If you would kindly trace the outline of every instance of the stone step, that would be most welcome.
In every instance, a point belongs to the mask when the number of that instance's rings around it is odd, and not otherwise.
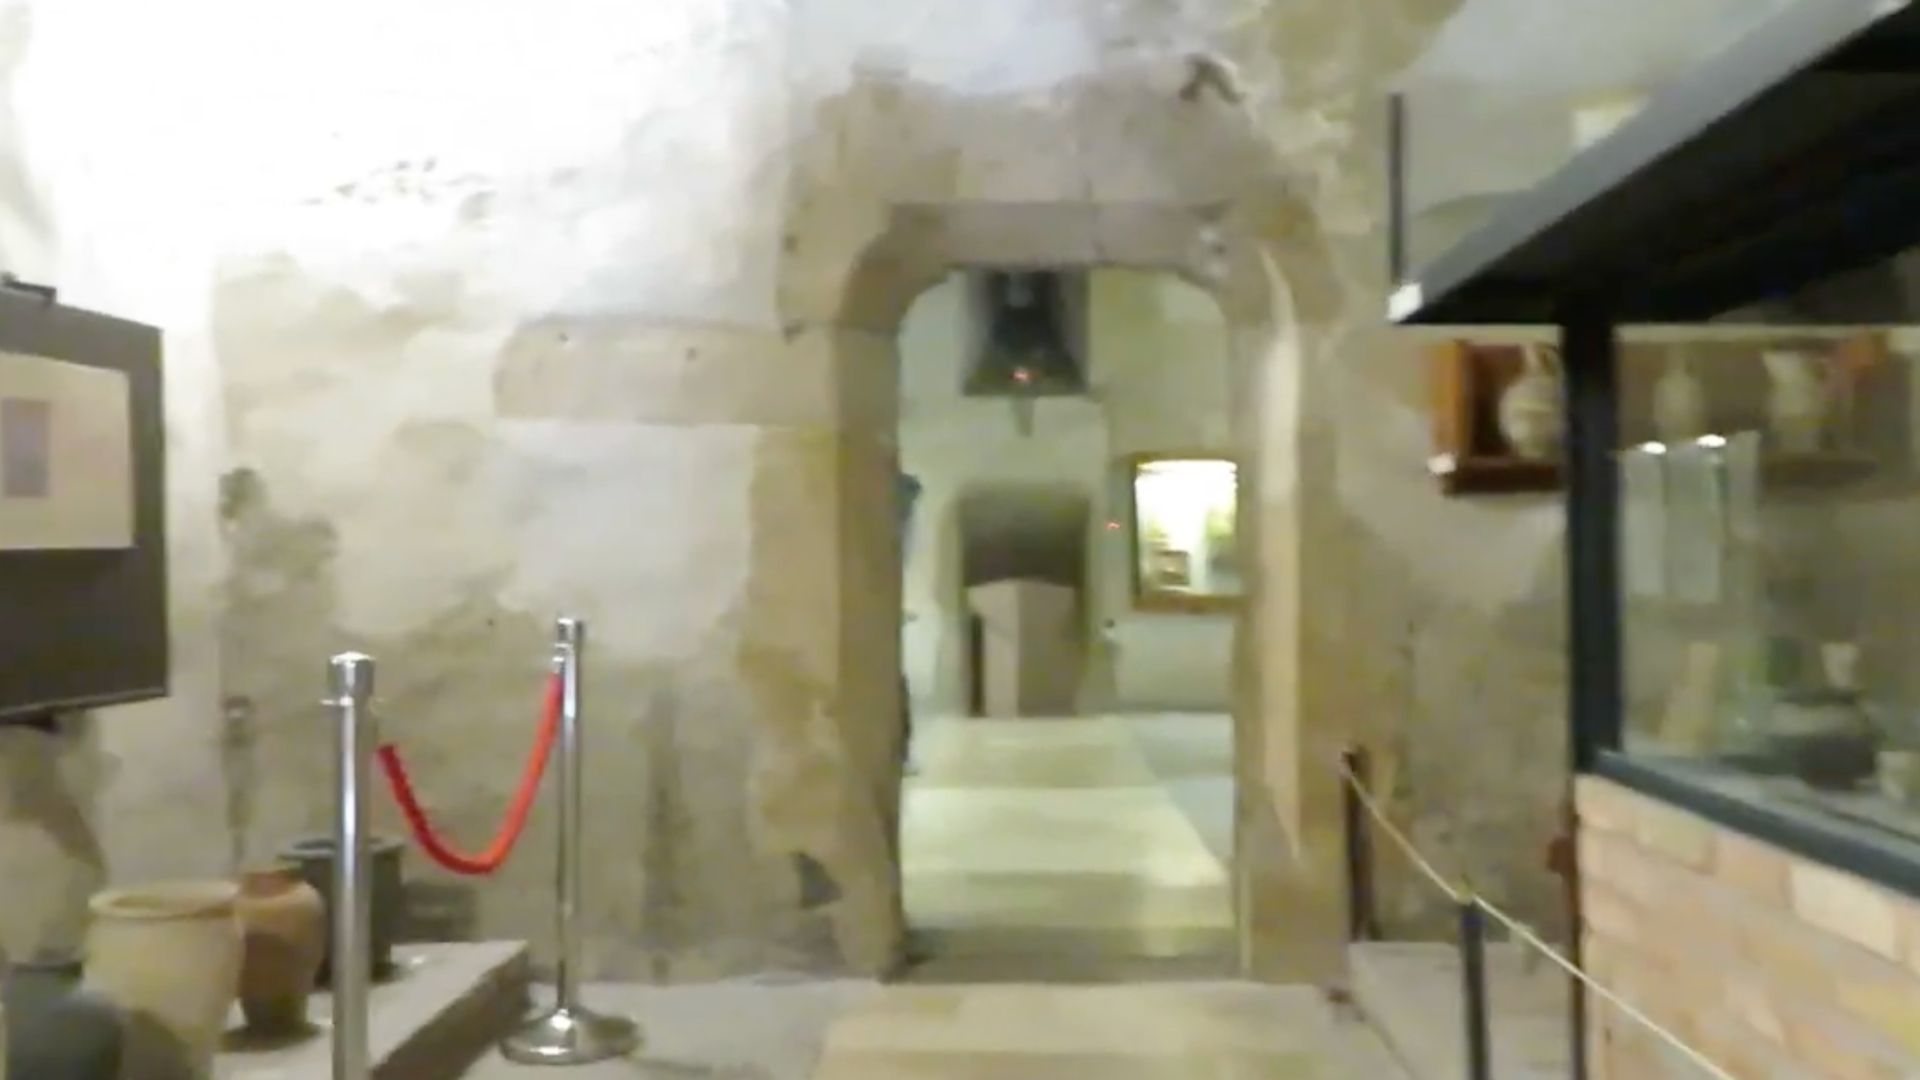
[[[369,1015],[369,1039],[375,1080],[451,1080],[459,1076],[527,1011],[531,971],[528,949],[522,942],[403,945],[396,950],[397,974],[372,988]],[[272,1042],[253,1042],[239,1031],[239,1012],[215,1068],[216,1080],[331,1080],[330,997],[322,992],[310,1002],[311,1029],[300,1037]]]
[[[1466,1080],[1462,982],[1458,950],[1449,943],[1369,942],[1350,946],[1353,999],[1416,1080]],[[1492,1076],[1497,1080],[1565,1080],[1571,1056],[1568,981],[1559,969],[1545,962],[1530,962],[1517,944],[1498,942],[1487,945]]]

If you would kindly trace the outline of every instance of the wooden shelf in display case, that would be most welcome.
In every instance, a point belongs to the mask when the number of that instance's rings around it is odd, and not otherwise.
[[[1861,332],[1842,337],[1800,338],[1758,329],[1749,336],[1703,337],[1697,340],[1628,340],[1620,351],[1620,423],[1623,446],[1660,440],[1655,419],[1656,382],[1678,365],[1699,381],[1705,404],[1702,432],[1766,431],[1769,378],[1762,354],[1770,349],[1793,349],[1812,357],[1830,395],[1832,413],[1822,447],[1802,452],[1769,450],[1762,461],[1763,479],[1770,489],[1792,492],[1846,489],[1868,495],[1910,490],[1913,485],[1913,395],[1908,365],[1894,356],[1883,333]],[[1524,345],[1459,341],[1432,347],[1434,453],[1427,465],[1446,496],[1555,492],[1562,488],[1563,476],[1557,461],[1528,459],[1513,452],[1498,429],[1499,398],[1523,370]]]
[[[1561,471],[1557,461],[1528,459],[1515,452],[1500,433],[1497,420],[1500,398],[1524,370],[1524,345],[1489,345],[1458,340],[1432,348],[1434,453],[1428,462],[1429,471],[1437,478],[1444,493],[1451,496],[1552,492],[1561,486]]]

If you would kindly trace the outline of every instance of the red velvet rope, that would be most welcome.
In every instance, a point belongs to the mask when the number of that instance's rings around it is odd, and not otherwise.
[[[559,728],[563,691],[562,677],[557,672],[549,676],[540,725],[533,750],[503,825],[490,845],[476,857],[454,851],[436,832],[418,800],[397,747],[385,743],[376,753],[397,801],[417,842],[430,857],[454,873],[472,876],[490,874],[503,865],[525,827]]]

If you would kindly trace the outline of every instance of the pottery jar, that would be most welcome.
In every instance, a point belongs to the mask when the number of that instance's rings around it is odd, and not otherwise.
[[[294,866],[286,863],[246,872],[241,877],[237,907],[243,932],[243,955],[238,994],[249,1031],[271,1036],[300,1033],[307,1027],[307,1000],[316,984],[326,945],[325,905],[319,892],[303,880]]]
[[[87,934],[84,985],[117,1005],[126,1014],[125,1070],[143,1080],[203,1080],[208,1076],[234,999],[242,952],[242,936],[235,905],[239,887],[232,882],[192,881],[163,883],[103,891],[89,901],[93,922]]]
[[[1528,460],[1547,460],[1554,456],[1558,448],[1563,430],[1560,377],[1546,350],[1538,347],[1528,347],[1525,352],[1525,366],[1522,374],[1509,385],[1498,401],[1498,423],[1501,434],[1514,453]]]
[[[4,992],[7,1032],[3,1075],[51,1080],[116,1080],[121,1068],[122,1024],[119,1010],[99,995],[80,989],[81,967],[79,960],[41,957],[11,965],[7,970]]]
[[[1686,358],[1667,366],[1653,387],[1653,417],[1656,434],[1665,442],[1675,443],[1695,438],[1705,433],[1707,421],[1704,387]]]
[[[392,950],[399,937],[406,901],[401,861],[405,846],[397,838],[376,836],[370,839],[370,947],[372,975],[384,979],[394,971]],[[296,841],[281,851],[279,858],[294,865],[299,875],[321,895],[326,910],[330,912],[334,862],[334,845],[331,837],[313,837]],[[324,985],[330,978],[331,923],[328,915],[325,924],[327,928],[320,979]]]
[[[1788,350],[1770,350],[1761,355],[1770,383],[1767,405],[1768,430],[1780,451],[1789,454],[1812,454],[1822,449],[1831,409],[1831,405],[1817,359],[1807,353]]]

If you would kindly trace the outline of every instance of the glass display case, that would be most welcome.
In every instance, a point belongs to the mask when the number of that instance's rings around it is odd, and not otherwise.
[[[1133,513],[1134,591],[1137,605],[1144,609],[1175,610],[1208,610],[1233,605],[1243,592],[1236,538],[1237,496],[1237,466],[1230,459],[1153,455],[1133,459],[1131,477]]]
[[[1635,432],[1636,400],[1691,398],[1697,429],[1646,438],[1620,451],[1620,537],[1625,723],[1619,755],[1627,764],[1734,799],[1830,825],[1852,825],[1920,842],[1920,668],[1910,656],[1920,625],[1920,488],[1914,485],[1917,335],[1899,331],[1824,339],[1761,333],[1751,346],[1720,346],[1720,366],[1671,364],[1647,386],[1646,371],[1623,359],[1624,429]]]
[[[1905,654],[1920,567],[1916,550],[1914,327],[1920,327],[1920,138],[1910,120],[1920,106],[1920,4],[1899,0],[1643,0],[1577,7],[1482,0],[1462,6],[1400,80],[1388,122],[1390,220],[1388,322],[1406,326],[1552,326],[1557,362],[1523,393],[1491,390],[1446,415],[1492,423],[1500,439],[1464,440],[1449,464],[1501,451],[1538,484],[1565,492],[1570,744],[1574,772],[1596,774],[1806,857],[1920,896],[1920,806],[1913,801],[1920,691]],[[1649,367],[1635,361],[1635,333],[1658,329],[1741,336],[1740,355],[1703,362],[1683,352]],[[1558,452],[1528,454],[1528,441],[1543,426],[1559,432]],[[1512,398],[1532,427],[1508,423],[1484,404]],[[1547,424],[1548,384],[1559,397],[1560,417]]]

